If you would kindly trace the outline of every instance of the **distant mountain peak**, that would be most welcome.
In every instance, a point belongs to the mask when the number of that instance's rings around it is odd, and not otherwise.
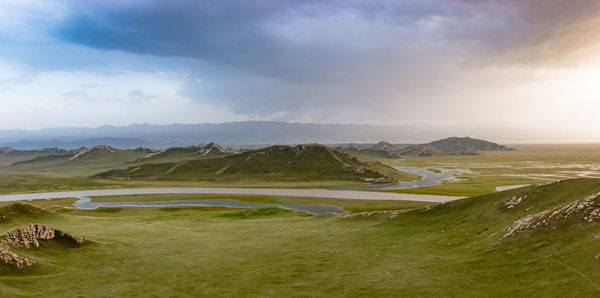
[[[389,142],[381,141],[380,142],[376,144],[369,148],[369,149],[373,150],[390,152],[395,151],[397,151],[399,148]]]
[[[479,151],[503,151],[514,150],[503,145],[483,140],[467,137],[450,137],[445,139],[434,141],[426,144],[414,145],[401,150],[397,155],[410,156],[426,156],[449,155],[475,155],[479,154]]]

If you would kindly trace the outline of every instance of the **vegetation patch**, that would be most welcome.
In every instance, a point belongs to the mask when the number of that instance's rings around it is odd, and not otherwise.
[[[263,217],[281,215],[286,214],[297,213],[289,209],[277,207],[266,207],[262,208],[251,208],[238,211],[229,213],[222,214],[221,217],[240,218],[246,218]]]
[[[38,207],[34,205],[26,203],[16,202],[6,206],[0,207],[0,221],[7,221],[15,218],[22,217],[34,218],[47,216],[54,215],[54,212],[49,211],[43,208]]]

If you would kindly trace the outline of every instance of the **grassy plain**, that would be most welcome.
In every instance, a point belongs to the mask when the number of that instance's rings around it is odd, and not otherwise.
[[[600,191],[600,179],[580,179],[539,187],[531,187],[467,199],[430,208],[405,211],[392,218],[388,215],[343,217],[317,216],[275,208],[241,210],[222,208],[102,208],[90,211],[67,209],[76,199],[42,200],[31,203],[57,211],[57,215],[35,219],[35,221],[82,236],[94,242],[90,245],[70,250],[47,248],[19,251],[40,262],[41,270],[33,274],[0,275],[0,296],[322,296],[424,296],[428,297],[451,296],[469,297],[496,296],[544,297],[553,296],[590,297],[599,295],[600,274],[598,256],[600,222],[563,221],[553,226],[530,230],[506,239],[501,238],[504,229],[523,216],[554,208]],[[2,231],[30,222],[32,218],[16,217],[12,221],[0,223]],[[526,196],[516,208],[507,209],[504,205],[511,196]],[[165,199],[160,196],[142,199]]]
[[[395,192],[423,194],[436,194],[466,196],[474,196],[494,192],[496,187],[506,185],[541,184],[556,180],[578,178],[583,177],[600,178],[600,144],[564,144],[558,145],[547,144],[543,145],[514,145],[515,151],[493,151],[483,152],[479,155],[418,157],[408,157],[401,159],[376,159],[383,163],[394,166],[408,166],[445,169],[465,169],[469,171],[456,177],[457,178],[441,185],[394,191]]]
[[[235,181],[185,181],[163,180],[124,180],[102,179],[90,179],[86,177],[74,177],[46,174],[20,173],[0,173],[0,194],[8,194],[80,190],[124,188],[141,187],[233,187],[256,188],[340,188],[364,185],[365,183],[359,181],[337,180],[295,181],[274,181],[249,177]]]

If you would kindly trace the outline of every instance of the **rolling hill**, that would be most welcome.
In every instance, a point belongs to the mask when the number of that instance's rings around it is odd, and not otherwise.
[[[3,169],[4,171],[19,172],[27,171],[46,172],[81,171],[90,172],[118,167],[127,162],[132,160],[139,159],[151,153],[151,150],[143,148],[123,150],[104,145],[101,145],[89,148],[83,147],[76,150],[64,150],[58,149],[61,154],[38,155],[31,159],[13,163],[12,165]]]
[[[512,149],[502,145],[483,140],[466,137],[458,138],[460,137],[452,137],[425,144],[415,145],[404,148],[396,152],[397,155],[402,156],[428,156],[451,155],[476,155],[481,151],[507,151]]]
[[[180,147],[170,147],[160,151],[146,155],[141,159],[134,161],[141,163],[153,163],[176,162],[187,160],[206,158],[220,157],[233,154],[234,152],[213,142],[210,143],[192,146]]]
[[[402,174],[384,165],[375,163],[371,164],[360,161],[323,145],[311,144],[312,145],[284,146],[273,146],[229,156],[218,158],[200,159],[178,162],[156,163],[146,163],[124,169],[118,169],[105,172],[93,177],[96,178],[131,179],[175,180],[199,180],[218,181],[241,180],[298,181],[325,180],[341,180],[381,182],[393,182],[403,178]]]
[[[47,156],[65,156],[73,153],[69,150],[67,150],[56,148],[47,148],[36,150],[17,150],[10,147],[2,147],[0,150],[0,167],[5,166],[24,161],[34,159],[38,157]]]

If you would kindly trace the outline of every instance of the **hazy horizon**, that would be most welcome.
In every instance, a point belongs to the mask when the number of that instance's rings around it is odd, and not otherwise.
[[[97,127],[103,125],[125,126],[137,123],[166,124],[220,123],[250,120],[332,124],[361,124],[424,128],[437,132],[422,138],[459,135],[476,137],[511,143],[577,143],[600,142],[600,84],[600,42],[596,37],[600,24],[600,2],[583,0],[473,1],[461,0],[324,2],[318,1],[249,2],[241,1],[100,1],[40,0],[0,1],[0,129],[35,129],[55,127]]]
[[[139,123],[121,126],[117,125],[58,127],[51,127],[36,129],[0,129],[0,146],[5,146],[29,149],[48,147],[63,147],[73,143],[70,148],[78,148],[91,142],[97,145],[103,144],[102,140],[114,141],[108,145],[121,144],[129,148],[149,146],[150,147],[167,147],[171,145],[191,145],[215,141],[227,145],[289,144],[312,143],[337,144],[350,143],[375,143],[383,141],[399,144],[420,144],[450,137],[470,137],[509,145],[542,144],[596,144],[600,141],[587,138],[559,139],[555,134],[539,135],[532,142],[532,136],[537,132],[517,129],[502,129],[501,133],[493,134],[475,127],[456,129],[445,127],[420,127],[385,125],[325,123],[310,123],[253,120],[249,121],[210,123],[183,123],[161,124]]]

